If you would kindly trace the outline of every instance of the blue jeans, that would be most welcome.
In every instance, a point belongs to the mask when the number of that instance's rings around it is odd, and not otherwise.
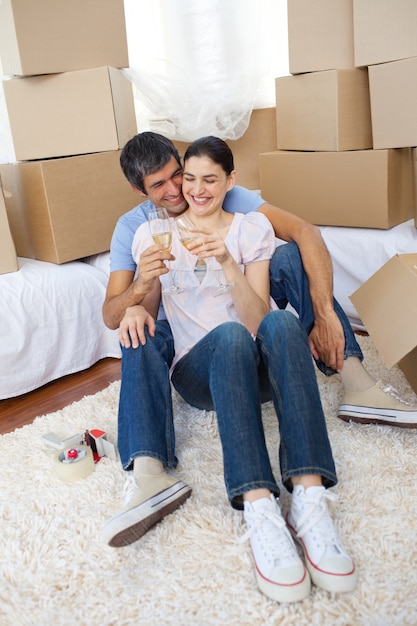
[[[265,442],[260,400],[272,399],[278,419],[280,438],[279,460],[282,482],[291,491],[291,477],[309,474],[321,474],[324,486],[333,486],[337,481],[336,474],[313,364],[306,334],[299,321],[291,312],[274,310],[262,319],[255,342],[243,324],[229,321],[215,328],[196,344],[176,365],[172,374],[172,384],[186,402],[198,408],[216,411],[223,453],[224,477],[228,498],[234,508],[243,509],[243,493],[253,489],[266,488],[278,495],[279,491],[273,475]]]
[[[141,456],[149,456],[160,460],[166,467],[175,467],[178,461],[174,455],[175,445],[175,438],[172,415],[173,415],[169,370],[174,354],[174,343],[170,327],[167,321],[157,320],[155,337],[150,337],[145,328],[146,344],[135,349],[122,347],[121,385],[118,414],[118,446],[123,469],[131,469],[134,458]]]
[[[305,272],[298,247],[296,243],[292,242],[277,247],[271,260],[270,269],[270,283],[271,295],[280,309],[284,309],[289,302],[297,313],[303,327],[309,336],[314,323],[314,313],[309,288],[308,278]],[[333,302],[334,308],[343,328],[345,340],[344,358],[355,356],[363,361],[363,354],[352,330],[349,320],[338,302],[334,298]],[[318,368],[327,376],[334,374],[335,370],[326,366],[322,361],[316,361]]]
[[[134,458],[141,456],[148,456],[161,460],[166,467],[175,468],[177,464],[175,453],[175,435],[173,426],[171,392],[169,374],[169,370],[174,354],[173,340],[169,325],[166,321],[157,321],[156,332],[153,338],[148,335],[146,345],[135,348],[122,348],[122,366],[121,385],[118,418],[118,446],[122,464],[125,469],[131,469]],[[308,282],[296,244],[290,243],[278,247],[271,261],[271,293],[280,308],[284,308],[289,301],[300,317],[300,323],[309,334],[313,323],[313,311],[308,289]],[[354,355],[361,357],[361,351],[355,339],[349,323],[341,307],[335,302],[335,309],[344,328],[346,341],[345,356]],[[268,389],[264,378],[260,376],[262,400],[266,400]],[[327,369],[327,373],[333,372]]]

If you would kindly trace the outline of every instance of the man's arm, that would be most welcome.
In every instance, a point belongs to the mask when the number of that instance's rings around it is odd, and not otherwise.
[[[163,249],[158,245],[154,245],[145,250],[141,256],[138,269],[138,277],[134,281],[134,272],[126,270],[111,271],[102,310],[104,323],[110,328],[114,329],[118,328],[122,320],[127,314],[134,315],[135,313],[134,307],[140,305],[146,296],[151,292],[155,282],[161,275],[169,271],[164,262],[167,259],[172,260],[173,258],[169,250]]]
[[[119,340],[122,346],[126,348],[136,348],[140,345],[146,345],[145,329],[145,325],[148,329],[150,336],[154,336],[156,326],[155,322],[157,315],[161,298],[159,281],[155,281],[153,289],[143,300],[143,305],[136,305],[128,309],[119,326]]]
[[[322,360],[326,365],[338,371],[342,371],[344,359],[344,335],[342,326],[334,310],[333,303],[333,273],[331,259],[318,227],[309,223],[295,215],[264,202],[258,210],[266,215],[273,226],[277,237],[286,241],[293,241],[297,243],[309,282],[310,293],[315,317],[315,322],[309,337],[310,348],[314,358]]]
[[[145,294],[137,293],[137,281],[133,280],[135,272],[119,270],[111,273],[107,287],[105,300],[102,309],[104,323],[111,329],[115,329],[119,327],[121,321],[128,307],[134,306],[141,303]]]

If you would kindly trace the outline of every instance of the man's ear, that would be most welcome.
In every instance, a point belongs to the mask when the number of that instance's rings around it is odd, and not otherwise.
[[[144,197],[148,197],[147,194],[137,188],[133,185],[131,185],[132,189],[141,196]]]

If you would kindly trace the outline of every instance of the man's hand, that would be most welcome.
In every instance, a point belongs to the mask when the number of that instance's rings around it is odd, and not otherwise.
[[[138,266],[138,277],[135,283],[141,294],[150,292],[154,285],[155,280],[159,278],[162,275],[168,273],[169,270],[164,261],[171,260],[175,260],[175,258],[170,252],[168,248],[164,248],[160,245],[154,245],[149,247],[141,254]]]
[[[344,354],[345,340],[342,326],[334,310],[324,319],[316,320],[309,336],[309,346],[314,359],[320,360],[327,366],[339,372],[342,370],[344,362]]]
[[[152,245],[142,253],[139,265],[139,277],[134,281],[135,272],[130,270],[111,271],[107,287],[105,300],[103,304],[103,318],[105,325],[112,329],[119,328],[128,308],[142,304],[143,302],[159,283],[159,276],[168,272],[165,261],[174,259],[169,250],[158,245]],[[149,309],[153,315],[154,309]]]
[[[126,348],[137,348],[140,344],[144,346],[146,342],[145,333],[145,326],[148,326],[148,331],[151,336],[154,336],[155,330],[155,320],[142,305],[137,305],[128,308],[120,324],[118,334],[121,345]]]

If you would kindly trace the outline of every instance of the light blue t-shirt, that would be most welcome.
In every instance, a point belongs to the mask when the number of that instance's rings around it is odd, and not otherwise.
[[[148,212],[155,206],[149,199],[120,217],[117,223],[112,237],[110,251],[110,272],[126,270],[135,272],[137,266],[133,258],[131,249],[134,236],[137,229],[143,222],[147,221]],[[224,209],[228,212],[233,213],[239,212],[245,214],[250,212],[257,211],[265,201],[256,193],[239,186],[236,186],[226,194],[223,205]]]

